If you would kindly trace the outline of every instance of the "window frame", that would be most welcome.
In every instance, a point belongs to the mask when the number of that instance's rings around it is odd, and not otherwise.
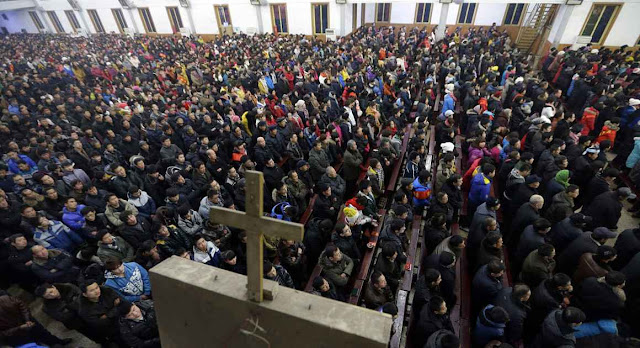
[[[432,13],[433,7],[433,3],[426,3],[422,2],[420,3],[416,3],[414,21],[414,23],[419,24],[430,24],[431,20]],[[419,21],[419,6],[422,5],[426,8],[427,5],[429,8],[427,21]],[[422,19],[424,19],[424,14],[425,10],[423,8],[423,12]]]
[[[157,29],[154,22],[149,9],[148,7],[138,7],[138,12],[142,21],[144,29],[147,34],[155,34],[157,33]],[[146,12],[146,16],[148,19],[148,23],[145,19],[144,13],[145,14]]]
[[[591,7],[587,16],[580,31],[580,36],[585,36],[584,31],[591,17],[596,6],[604,6],[603,10],[598,19],[590,35],[593,41],[593,34],[598,26],[602,17],[607,6],[615,6],[614,12],[611,16],[609,21],[606,26],[603,32],[599,41],[594,43],[592,40],[590,44],[603,45],[606,40],[611,29],[623,7],[624,3],[596,3],[594,2]]]
[[[52,10],[48,11],[46,11],[47,15],[52,23],[54,28],[58,34],[62,34],[66,33],[66,32],[60,21],[58,16],[57,15],[56,11]]]
[[[316,36],[317,35],[326,35],[326,29],[330,28],[330,6],[328,2],[324,2],[320,3],[311,3],[312,35]],[[317,6],[324,6],[322,5],[326,6],[326,16],[327,20],[326,21],[327,25],[324,29],[324,32],[316,32],[315,17],[315,10]],[[321,22],[322,20],[322,15],[321,17]]]
[[[390,23],[391,7],[392,3],[376,3],[375,12],[375,23]],[[386,10],[388,9],[388,17],[385,21],[385,18],[381,19],[383,20],[378,20],[379,8],[381,6],[383,7],[382,12],[383,17],[387,12]]]
[[[170,24],[174,33],[180,33],[180,28],[184,28],[184,24],[181,17],[179,7],[175,6],[167,6],[166,8],[168,17],[169,17]]]
[[[277,27],[275,15],[276,7],[280,13],[284,7],[284,19],[286,30],[286,31],[282,30],[282,13],[281,13],[280,14],[280,24],[281,22],[280,28],[276,28],[278,29],[278,34],[288,34],[289,32],[288,13],[287,8],[287,4],[285,3],[270,3],[271,20],[272,24],[272,28]]]
[[[521,26],[522,23],[525,16],[526,16],[528,5],[527,3],[508,3],[504,13],[502,24],[502,25],[507,26]],[[506,23],[507,19],[507,15],[509,10],[509,6],[511,6],[512,5],[516,6],[515,7],[512,17],[512,20],[515,16],[517,8],[518,5],[522,5],[522,9],[519,20],[516,24],[512,22],[508,24]]]
[[[118,27],[121,34],[125,34],[125,29],[129,29],[128,24],[125,19],[124,14],[121,8],[115,8],[111,9],[114,19]]]
[[[456,25],[474,25],[478,7],[479,3],[471,2],[464,2],[466,3],[462,3],[459,7],[457,16],[456,21],[457,21]],[[473,12],[471,20],[471,22],[467,24],[466,19],[468,18],[469,14],[469,7],[472,3],[473,5]],[[460,22],[460,16],[462,12],[462,11],[465,6],[467,6],[467,8],[465,14],[465,22]]]
[[[38,14],[36,11],[28,11],[28,12],[38,31],[39,32],[41,32],[46,29],[46,28],[43,23]]]
[[[106,33],[104,26],[98,13],[96,9],[87,9],[88,16],[89,16],[92,23],[97,34],[98,33]]]
[[[76,33],[78,29],[81,29],[81,26],[75,14],[75,10],[64,10],[65,14],[68,20],[71,25],[72,30]]]

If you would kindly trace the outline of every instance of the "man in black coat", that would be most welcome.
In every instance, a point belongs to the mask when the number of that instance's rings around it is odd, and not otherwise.
[[[620,217],[623,206],[622,202],[631,195],[631,190],[627,187],[621,187],[615,191],[602,193],[595,198],[584,211],[584,215],[588,215],[593,218],[592,227],[603,226],[613,229],[617,229],[617,224]]]
[[[531,290],[526,284],[517,284],[512,288],[503,288],[498,294],[493,302],[494,305],[504,308],[509,315],[509,320],[506,325],[505,336],[508,343],[514,345],[523,338],[524,323],[531,309],[528,304],[529,299],[531,295]]]
[[[98,285],[94,280],[87,280],[80,285],[82,296],[79,301],[78,314],[92,332],[99,332],[102,337],[108,340],[117,338],[119,333],[118,324],[118,305],[125,301],[111,288]]]
[[[339,212],[338,212],[341,202],[332,194],[331,189],[327,184],[321,183],[316,186],[318,190],[318,196],[315,201],[314,208],[314,215],[319,218],[327,218],[335,221]]]
[[[574,213],[574,214],[555,224],[550,231],[551,242],[556,249],[557,253],[562,252],[574,240],[583,234],[583,230],[592,222],[592,218],[581,213]]]
[[[524,335],[526,341],[534,337],[538,332],[542,323],[548,314],[564,305],[568,304],[573,288],[570,277],[562,273],[556,273],[552,278],[542,281],[533,291],[530,300],[531,310],[525,323],[525,330]]]
[[[320,256],[330,238],[331,232],[333,228],[333,223],[331,219],[313,218],[305,227],[305,231],[303,240],[303,244],[305,247],[305,253],[307,257],[307,269],[309,273],[311,273],[316,264]]]
[[[119,315],[119,325],[120,337],[123,343],[129,347],[143,347],[148,348],[161,347],[156,316],[152,300],[146,300],[133,303],[124,300],[117,308]]]
[[[540,212],[544,205],[544,198],[541,196],[536,194],[531,196],[528,202],[522,205],[517,211],[511,227],[512,227],[510,234],[506,236],[506,242],[510,249],[515,249],[522,233],[527,226],[533,224],[536,220],[540,218]]]
[[[618,320],[625,306],[626,295],[623,289],[625,285],[626,277],[622,273],[615,271],[611,271],[604,278],[589,277],[582,281],[576,293],[576,305],[583,309],[587,317],[588,321],[597,321],[603,319],[611,319]]]
[[[445,329],[454,332],[453,326],[447,312],[447,306],[445,300],[439,296],[433,296],[428,304],[422,308],[419,321],[418,321],[412,338],[412,342],[415,347],[423,347],[430,336],[437,331]]]
[[[482,308],[492,301],[498,293],[503,287],[502,281],[505,271],[505,265],[500,261],[494,260],[479,268],[474,277],[472,283],[472,299],[473,309],[472,317],[476,317],[473,313],[478,313],[481,308]]]
[[[614,247],[617,252],[617,258],[612,263],[612,267],[617,270],[621,269],[628,264],[631,259],[640,251],[640,228],[633,229],[628,229],[619,234]]]
[[[456,272],[455,267],[456,263],[456,259],[454,254],[450,252],[442,252],[440,255],[433,254],[426,258],[425,259],[424,267],[432,268],[438,271],[441,276],[441,280],[439,284],[440,293],[445,299],[449,307],[453,307],[457,301],[457,297],[455,295],[455,286]]]
[[[592,232],[586,232],[572,242],[557,258],[558,264],[558,271],[567,274],[573,274],[578,264],[580,257],[585,253],[589,252],[594,254],[597,252],[598,246],[606,244],[607,239],[614,238],[618,235],[605,227],[598,227]]]
[[[591,202],[593,202],[596,197],[603,193],[611,191],[610,186],[615,180],[619,176],[619,171],[614,168],[607,168],[602,172],[597,174],[590,180],[585,193],[582,199],[583,203],[583,209],[587,209]]]
[[[120,234],[130,245],[136,249],[140,248],[140,247],[144,241],[153,239],[150,223],[141,217],[139,218],[130,212],[126,211],[120,215],[120,220],[124,222],[124,223],[120,230]]]

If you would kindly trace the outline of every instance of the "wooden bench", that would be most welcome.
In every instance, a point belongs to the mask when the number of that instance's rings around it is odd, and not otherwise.
[[[372,243],[375,245],[371,248],[367,248],[363,254],[359,270],[348,302],[357,306],[362,295],[362,291],[368,280],[369,273],[374,263],[374,255],[375,257],[379,233],[384,225],[386,214],[386,209],[381,209],[377,212],[380,216],[376,230],[371,231],[371,235],[368,243]]]
[[[403,160],[407,151],[408,144],[410,139],[413,135],[414,131],[411,127],[410,123],[406,128],[404,137],[399,158],[397,159],[394,167],[386,189],[387,193],[390,191],[395,191],[398,178],[403,168]]]
[[[401,340],[403,331],[403,322],[402,318],[406,317],[406,308],[409,292],[404,290],[399,290],[396,297],[396,305],[398,309],[398,314],[396,320],[394,321],[392,334],[391,339],[389,345],[390,348],[396,348],[400,347]]]
[[[313,207],[318,196],[317,194],[314,194],[310,200],[307,208],[301,217],[299,223],[305,225],[307,224],[311,217],[313,212]]]

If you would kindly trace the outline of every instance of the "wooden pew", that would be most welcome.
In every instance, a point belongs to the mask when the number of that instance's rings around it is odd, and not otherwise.
[[[301,217],[299,223],[305,225],[307,224],[311,217],[313,212],[313,207],[318,196],[317,194],[314,194],[310,200],[307,208]]]
[[[405,290],[399,290],[396,299],[396,305],[398,309],[398,315],[394,322],[392,334],[389,346],[391,348],[396,348],[400,347],[403,329],[403,322],[402,318],[406,317],[406,306],[408,298],[409,292]]]
[[[369,239],[369,243],[373,243],[373,247],[366,249],[362,256],[359,272],[357,273],[357,277],[348,302],[352,304],[357,305],[362,295],[362,292],[368,280],[369,273],[374,263],[374,258],[376,254],[376,251],[379,234],[384,225],[386,214],[386,209],[381,209],[377,212],[381,217],[378,222],[378,225],[374,231],[372,231]]]
[[[395,191],[398,178],[403,168],[403,159],[407,156],[405,156],[410,139],[413,135],[414,131],[411,127],[410,123],[406,128],[404,137],[399,158],[397,159],[386,189],[387,194],[391,191]]]

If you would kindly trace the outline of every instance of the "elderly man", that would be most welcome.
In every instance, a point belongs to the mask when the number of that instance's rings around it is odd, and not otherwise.
[[[69,282],[74,283],[77,279],[79,273],[79,269],[73,265],[73,257],[61,250],[55,249],[48,250],[42,246],[36,245],[31,248],[33,256],[33,261],[31,268],[34,274],[44,282],[54,283],[57,282]]]
[[[342,200],[346,197],[343,196],[345,195],[346,185],[345,180],[338,175],[336,171],[332,166],[328,166],[325,171],[325,174],[321,178],[319,183],[323,183],[330,187],[334,195]]]
[[[507,244],[509,248],[514,250],[518,243],[521,235],[525,228],[533,223],[540,218],[540,212],[544,205],[544,198],[540,195],[535,194],[529,198],[529,202],[522,205],[517,211],[512,224],[511,232],[507,237]]]

